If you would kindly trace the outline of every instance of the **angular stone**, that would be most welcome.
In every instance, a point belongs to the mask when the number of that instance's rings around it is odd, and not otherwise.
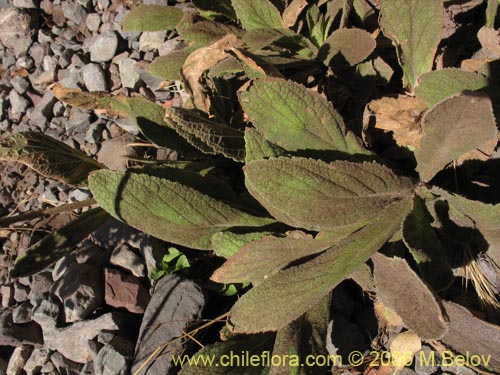
[[[139,42],[139,50],[143,52],[147,52],[154,51],[158,50],[163,44],[166,37],[166,31],[158,31],[154,32],[143,32],[140,37]]]
[[[52,117],[53,113],[52,112],[54,106],[57,100],[52,94],[51,90],[47,90],[44,94],[41,100],[36,104],[34,109],[30,115],[30,123],[36,126],[41,127],[45,125]]]
[[[111,250],[125,244],[140,243],[144,235],[144,234],[136,229],[131,227],[125,223],[111,217],[109,220],[90,235],[90,239],[95,245],[105,249]]]
[[[111,60],[115,56],[118,46],[118,38],[115,32],[110,31],[99,35],[94,42],[90,47],[90,58],[92,62],[106,62]]]
[[[31,30],[30,26],[31,20],[28,15],[20,12],[14,8],[5,8],[0,13],[0,42],[6,47],[14,50],[16,56],[28,51],[29,48],[32,42]]]
[[[65,124],[67,134],[71,136],[77,133],[85,133],[91,123],[91,114],[83,110],[76,107],[71,108],[70,116],[68,120]]]
[[[120,77],[123,88],[124,87],[132,89],[135,89],[138,84],[140,80],[140,75],[139,70],[136,66],[136,61],[130,58],[125,58],[119,61],[119,65]]]
[[[176,275],[169,275],[160,279],[155,287],[154,292],[143,318],[132,364],[132,374],[136,371],[155,349],[174,338],[181,336],[184,332],[185,328],[200,317],[205,304],[205,297],[200,287],[194,282]],[[183,348],[173,345],[164,347],[157,358],[142,374],[149,375],[164,373],[168,373],[172,365],[171,360],[172,356],[180,352]]]
[[[34,275],[31,277],[30,288],[30,292],[28,298],[34,306],[36,300],[42,296],[45,293],[49,291],[53,284],[53,280],[50,272],[46,271]]]
[[[87,16],[87,13],[83,7],[76,3],[65,1],[61,2],[62,8],[63,13],[65,18],[73,22],[77,25],[84,24]]]
[[[14,308],[13,307],[12,315],[12,319],[15,324],[21,324],[28,323],[33,320],[32,319],[32,313],[33,307],[27,300],[19,305]]]
[[[129,375],[129,371],[130,363],[134,350],[133,346],[130,342],[119,337],[115,337],[109,344],[105,344],[98,353],[94,361],[94,371],[96,374],[107,375]]]
[[[135,276],[140,278],[146,276],[146,269],[145,264],[143,259],[139,256],[127,245],[123,245],[116,248],[112,252],[110,260],[110,264],[112,264],[123,268],[131,272]]]
[[[19,8],[30,9],[34,9],[38,8],[37,3],[33,0],[13,0],[12,4],[13,4],[14,7]]]
[[[89,91],[106,91],[106,81],[104,72],[100,66],[100,65],[93,63],[85,65],[82,69],[82,74],[83,80],[85,85]]]
[[[48,362],[50,357],[50,350],[46,348],[35,348],[32,352],[29,358],[25,364],[23,369],[26,371],[27,375],[35,375],[39,374],[44,364]]]
[[[0,346],[19,346],[24,344],[39,345],[43,343],[43,339],[42,332],[39,325],[33,322],[22,324],[14,324],[12,317],[12,310],[7,310],[0,314]]]
[[[7,308],[12,304],[14,295],[12,286],[7,285],[4,285],[0,286],[0,292],[2,297],[1,301],[2,303],[2,307]]]
[[[56,281],[50,291],[61,300],[64,308],[65,322],[74,322],[82,320],[88,317],[102,304],[104,300],[102,278],[102,271],[95,267],[85,264],[76,263],[68,267],[67,272]]]
[[[18,94],[23,95],[29,87],[29,83],[26,79],[19,76],[17,76],[10,79],[10,82],[12,86],[16,91]]]
[[[86,19],[86,25],[89,31],[94,32],[98,31],[99,27],[101,23],[101,17],[96,13],[92,13],[88,15]]]
[[[124,273],[114,269],[106,268],[105,271],[105,301],[107,305],[119,308],[124,308],[130,312],[140,314],[144,313],[146,307],[149,301],[150,297],[147,291],[140,281],[140,280],[133,276],[124,274]]]
[[[29,105],[29,101],[20,95],[14,90],[11,90],[8,97],[9,97],[10,107],[13,114],[17,114],[24,113],[28,107]]]
[[[108,261],[110,255],[98,247],[94,246],[87,246],[81,248],[74,251],[70,254],[62,258],[56,263],[52,272],[52,276],[55,281],[59,279],[66,273],[67,273],[70,266],[76,263],[82,264],[84,263],[95,268],[99,268]]]
[[[50,360],[54,366],[57,371],[61,374],[79,374],[83,366],[80,364],[70,360],[66,358],[58,352],[54,352],[50,357]]]
[[[27,361],[30,356],[33,349],[32,347],[27,345],[22,345],[24,346],[19,346],[15,348],[13,353],[8,363],[7,374],[12,375],[22,375],[23,368]]]

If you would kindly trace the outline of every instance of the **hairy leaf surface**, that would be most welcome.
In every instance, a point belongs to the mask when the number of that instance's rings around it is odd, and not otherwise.
[[[223,24],[218,22],[208,21],[201,21],[195,23],[179,32],[180,36],[187,41],[202,44],[208,44],[212,43],[221,38],[229,34],[233,34],[239,36],[242,34],[241,29],[234,26]]]
[[[352,154],[367,154],[360,141],[353,133],[346,130],[342,117],[336,112],[331,103],[318,94],[310,91],[305,87],[293,82],[275,78],[267,78],[254,82],[248,90],[240,94],[240,101],[245,112],[254,126],[270,141],[290,151],[303,150],[332,150]]]
[[[385,35],[391,39],[396,45],[400,64],[409,83],[413,87],[420,76],[432,70],[434,56],[441,39],[441,29],[443,9],[443,4],[442,0],[380,0],[381,9],[380,24]]]
[[[338,161],[329,164],[319,160],[294,157],[290,158],[281,157],[273,159],[254,161],[245,167],[246,185],[249,191],[273,216],[287,224],[311,230],[326,230],[361,223],[373,217],[397,200],[412,194],[414,184],[411,179],[398,176],[388,168],[375,163],[358,163]]]
[[[445,250],[441,244],[435,230],[431,225],[433,219],[426,207],[424,201],[418,195],[414,199],[413,211],[408,215],[403,224],[402,229],[402,238],[416,262],[424,278],[437,292],[447,288],[453,282],[453,273],[447,261]]]
[[[148,67],[149,72],[153,75],[168,81],[172,81],[181,80],[181,69],[184,63],[187,58],[195,49],[191,47],[186,47],[184,49],[172,52],[167,55],[157,57]]]
[[[468,151],[475,150],[498,136],[496,123],[490,98],[484,93],[463,93],[458,96],[447,99],[437,105],[424,115],[422,121],[423,135],[415,156],[417,161],[417,169],[423,181],[429,181],[442,169],[449,163]]]
[[[101,208],[95,208],[81,214],[74,220],[54,231],[32,246],[22,255],[17,258],[11,274],[12,277],[22,277],[34,274],[41,271],[75,249],[76,245],[86,238],[92,232],[110,219],[110,215]]]
[[[207,15],[222,15],[232,20],[237,20],[236,15],[233,8],[231,4],[231,0],[219,0],[215,1],[211,0],[193,0],[192,2],[194,6]]]
[[[168,111],[167,117],[170,125],[184,138],[195,147],[205,153],[214,155],[221,154],[236,161],[243,161],[245,156],[245,144],[243,132],[232,128],[224,124],[210,120],[207,115],[200,111],[196,110],[190,110],[179,108],[173,108]]]
[[[104,167],[99,163],[83,153],[70,147],[64,143],[48,136],[42,133],[28,132],[20,132],[12,135],[0,141],[0,160],[11,161],[22,163],[31,168],[45,177],[52,178],[71,185],[77,185],[85,182],[90,172]]]
[[[232,0],[232,4],[238,18],[242,26],[246,30],[251,30],[261,28],[280,29],[284,28],[280,13],[276,7],[268,0]]]
[[[301,265],[288,268],[272,276],[263,283],[248,292],[236,302],[231,311],[231,321],[236,332],[258,332],[279,330],[311,308],[333,288],[344,279],[349,278],[351,274],[371,257],[399,228],[402,221],[411,208],[411,198],[405,198],[393,204],[383,211],[367,225],[358,231],[345,238],[331,248],[312,260]]]
[[[130,11],[125,17],[122,23],[122,29],[125,31],[155,31],[174,30],[177,25],[181,20],[183,16],[183,11],[177,8],[157,5],[139,5]]]
[[[247,164],[252,161],[257,160],[268,158],[275,157],[285,154],[285,150],[278,146],[273,144],[265,139],[259,131],[254,128],[246,128],[244,133],[245,147],[245,161]]]
[[[214,234],[212,238],[212,246],[214,251],[217,256],[222,257],[227,259],[231,257],[242,247],[249,242],[257,240],[263,237],[271,234],[271,232],[253,232],[240,234],[229,231],[222,231]]]
[[[385,305],[394,310],[403,320],[406,326],[414,331],[421,339],[426,340],[439,339],[446,333],[447,327],[439,306],[433,294],[409,266],[405,259],[397,258],[389,258],[381,254],[375,254],[372,258],[374,265],[374,277],[377,288],[377,292],[379,297]]]
[[[331,65],[335,67],[349,65],[355,65],[366,59],[373,51],[375,49],[376,45],[375,39],[367,32],[361,29],[355,28],[347,29],[346,27],[335,31],[326,39],[320,50],[320,54],[327,65]]]
[[[256,217],[241,211],[205,194],[194,188],[177,182],[177,177],[173,180],[134,173],[113,172],[104,170],[93,174],[89,177],[90,188],[99,204],[114,217],[122,220],[136,228],[166,241],[197,249],[211,249],[211,238],[214,233],[233,227],[244,226],[261,226],[270,223],[270,219]],[[204,191],[217,190],[217,187],[211,187],[208,181]]]

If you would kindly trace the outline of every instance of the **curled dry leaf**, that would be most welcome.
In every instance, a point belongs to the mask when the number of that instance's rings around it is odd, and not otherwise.
[[[232,56],[226,50],[230,48],[240,48],[244,43],[234,35],[230,34],[206,47],[199,48],[188,56],[181,70],[181,75],[185,84],[186,88],[190,93],[193,98],[194,103],[197,108],[205,112],[209,112],[211,103],[209,97],[206,87],[203,81],[203,74],[209,69],[225,59]]]
[[[363,117],[363,138],[366,144],[371,145],[395,141],[397,145],[408,147],[413,149],[418,147],[422,136],[422,132],[419,122],[423,112],[427,109],[427,105],[418,98],[401,95],[394,98],[386,97],[380,99],[374,100],[367,104]]]

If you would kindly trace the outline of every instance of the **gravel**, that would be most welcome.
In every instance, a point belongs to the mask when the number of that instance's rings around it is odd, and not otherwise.
[[[118,47],[118,38],[115,32],[111,31],[98,35],[97,37],[90,47],[90,60],[93,62],[106,62],[111,60],[115,55],[117,51]]]
[[[92,63],[85,65],[82,69],[82,75],[83,81],[86,87],[90,91],[106,91],[107,87],[105,75],[102,69],[99,64]]]

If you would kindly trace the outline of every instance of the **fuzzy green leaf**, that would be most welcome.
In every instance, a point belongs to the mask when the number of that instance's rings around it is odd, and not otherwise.
[[[149,72],[153,75],[168,81],[174,81],[181,80],[181,69],[184,63],[187,58],[195,49],[191,47],[188,47],[181,50],[171,52],[167,55],[157,57],[148,67]]]
[[[380,24],[384,34],[388,37],[393,40],[397,47],[399,61],[405,75],[410,85],[414,87],[417,80],[421,75],[432,70],[434,60],[434,56],[441,39],[441,35],[443,8],[443,4],[442,0],[380,0],[381,9]]]
[[[284,27],[279,10],[268,0],[232,0],[232,4],[238,19],[245,30],[250,30],[262,28],[279,29],[283,29]]]
[[[92,174],[89,178],[89,185],[98,203],[113,216],[142,231],[169,242],[197,249],[211,249],[211,238],[214,233],[233,227],[244,226],[261,226],[270,223],[270,219],[256,217],[236,209],[225,203],[200,192],[201,188],[197,189],[179,182],[178,174],[183,171],[179,170],[172,180],[142,174],[104,171]],[[217,190],[217,186],[211,186],[208,180],[203,191]]]
[[[278,146],[273,144],[265,139],[259,131],[254,128],[246,128],[244,137],[245,141],[245,161],[248,165],[248,163],[255,160],[259,160],[267,158],[276,157],[285,154],[285,150]]]
[[[257,240],[272,233],[268,232],[256,232],[246,233],[240,234],[229,231],[222,231],[214,234],[212,238],[212,246],[214,251],[217,256],[222,257],[227,259],[231,257],[242,247],[249,242]]]
[[[319,239],[314,238],[295,232],[285,237],[266,236],[258,240],[247,243],[242,247],[218,269],[214,273],[210,279],[222,283],[245,282],[252,282],[256,284],[260,282],[284,268],[289,264],[299,259],[319,253],[331,247],[335,241],[329,238]]]
[[[379,212],[399,199],[412,194],[414,184],[411,179],[398,176],[384,166],[374,163],[358,163],[339,161],[329,164],[322,161],[295,157],[289,158],[282,157],[274,159],[255,161],[245,167],[246,184],[249,191],[273,216],[287,224],[311,230],[329,230],[339,227],[362,223],[377,215]]]
[[[123,31],[153,31],[174,30],[177,25],[181,20],[183,16],[183,11],[178,8],[156,5],[139,5],[130,11],[125,17],[122,23],[122,27]]]
[[[472,72],[465,71],[457,68],[445,68],[445,69],[433,71],[422,75],[419,79],[419,85],[415,89],[416,96],[424,101],[430,108],[448,97],[466,90],[471,91],[479,90],[488,86],[488,80],[485,76]]]
[[[245,112],[255,127],[270,141],[290,151],[303,150],[330,150],[352,154],[367,154],[359,139],[352,133],[346,130],[342,117],[336,112],[331,103],[318,94],[310,91],[305,87],[293,82],[275,78],[267,78],[255,81],[248,90],[240,94],[240,101]]]
[[[438,304],[433,294],[409,266],[405,259],[397,258],[389,258],[381,254],[375,254],[372,258],[374,265],[374,277],[377,288],[378,295],[384,304],[392,309],[400,316],[407,327],[415,332],[422,339],[427,340],[438,339],[442,337],[446,332],[447,327]]]
[[[242,33],[241,29],[233,26],[211,21],[200,21],[178,32],[180,36],[187,41],[201,44],[205,45],[210,44],[223,37],[228,34],[233,34],[239,37]]]
[[[103,168],[101,164],[79,151],[70,147],[64,143],[50,137],[42,133],[28,132],[21,132],[10,136],[0,141],[0,160],[11,161],[22,163],[31,168],[45,177],[55,179],[67,184],[78,185],[86,182],[88,175],[91,171]]]
[[[496,123],[490,98],[484,93],[469,93],[465,92],[456,97],[452,97],[441,102],[424,115],[422,122],[423,134],[420,145],[415,155],[417,162],[417,169],[423,181],[429,181],[442,169],[449,163],[469,151],[475,150],[498,136]]]
[[[369,33],[364,30],[356,28],[347,29],[346,27],[335,31],[326,39],[320,50],[320,54],[321,58],[327,65],[331,65],[335,67],[342,67],[346,65],[352,66],[357,64],[366,59],[373,51],[376,45],[375,39]]]
[[[279,330],[306,312],[339,283],[350,276],[353,272],[368,260],[399,228],[402,221],[411,208],[411,198],[405,198],[388,207],[363,228],[342,240],[331,248],[309,262],[283,270],[248,292],[232,307],[230,319],[235,331],[248,333]]]
[[[214,155],[221,154],[236,161],[243,161],[245,156],[245,145],[243,132],[232,128],[224,124],[216,122],[208,118],[208,116],[202,112],[197,110],[190,110],[179,108],[173,108],[169,110],[168,117],[169,124],[184,138],[195,147],[205,153]]]
[[[232,337],[226,341],[206,346],[196,353],[190,364],[185,364],[178,375],[269,375],[269,369],[266,365],[265,361],[258,361],[257,365],[249,363],[240,362],[240,365],[228,366],[229,359],[235,356],[240,356],[242,352],[251,357],[256,356],[263,359],[263,353],[272,351],[274,339],[274,335],[268,334],[261,334],[259,335],[240,335]],[[213,359],[213,363],[207,363],[203,360],[208,358]]]
[[[259,50],[264,48],[272,44],[280,39],[284,36],[283,32],[279,30],[266,28],[268,29],[259,28],[247,31],[243,36],[242,39],[251,49],[255,50]]]
[[[413,211],[408,215],[403,224],[402,229],[402,238],[416,262],[425,280],[433,287],[435,291],[440,291],[445,289],[453,282],[453,273],[447,261],[445,250],[441,244],[435,230],[431,225],[433,220],[425,205],[425,203],[420,197],[416,196],[414,200],[414,204]]]
[[[45,237],[39,242],[29,248],[24,254],[17,258],[11,274],[12,277],[21,277],[28,276],[41,271],[64,256],[74,250],[76,245],[86,238],[89,234],[106,222],[110,217],[102,208],[94,208],[80,215],[74,220],[54,231]]]
[[[233,8],[231,4],[231,0],[219,0],[215,1],[211,0],[193,0],[192,2],[194,6],[204,13],[204,16],[217,16],[221,15],[227,18],[235,21],[237,20],[236,15]]]

